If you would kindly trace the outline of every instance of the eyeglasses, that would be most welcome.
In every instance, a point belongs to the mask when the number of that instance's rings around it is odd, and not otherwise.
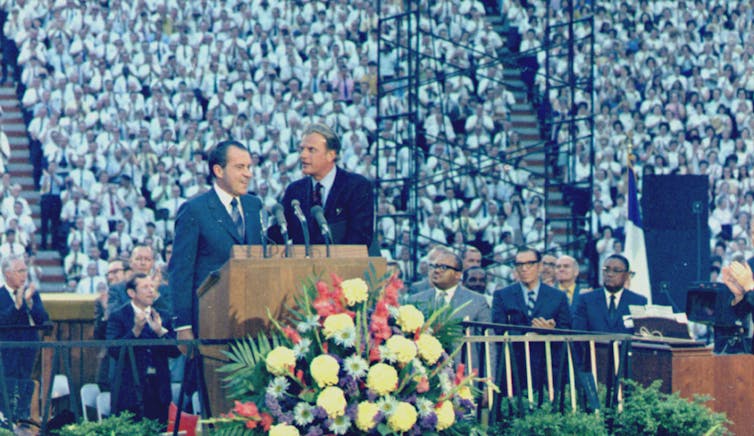
[[[556,267],[556,263],[550,262],[543,262],[543,266],[551,267],[554,268]]]
[[[628,270],[624,269],[620,269],[607,267],[603,267],[602,269],[603,273],[608,274],[620,274],[628,272]]]
[[[433,263],[428,266],[432,269],[444,272],[448,270],[459,271],[459,269],[450,265]]]
[[[115,269],[107,271],[107,275],[114,274],[119,272],[123,272],[125,270],[123,269]]]
[[[536,261],[516,262],[514,264],[516,268],[522,268],[531,267],[540,263],[540,261],[538,261],[534,260]]]

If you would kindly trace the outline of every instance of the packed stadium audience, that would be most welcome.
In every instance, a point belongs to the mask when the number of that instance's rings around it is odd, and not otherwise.
[[[625,218],[624,196],[626,191],[625,163],[630,142],[636,156],[635,167],[640,179],[643,174],[685,174],[708,175],[710,180],[709,221],[713,269],[737,256],[751,257],[753,253],[750,234],[751,204],[754,197],[750,172],[754,159],[752,96],[754,92],[754,35],[752,28],[754,11],[748,2],[740,1],[695,1],[610,2],[577,2],[575,18],[594,15],[595,115],[595,206],[591,216],[601,244],[600,259],[616,249],[609,246],[612,239],[620,243]],[[503,2],[504,14],[521,35],[520,50],[537,54],[541,67],[545,64],[540,42],[545,40],[547,1]],[[571,103],[565,94],[555,92],[547,97],[555,110],[579,112],[588,109],[589,99],[581,94]],[[589,65],[588,43],[576,43],[576,64]],[[565,22],[568,17],[564,4],[552,3],[551,20]],[[553,66],[554,71],[562,73],[566,67],[564,58]],[[535,82],[542,93],[545,88],[544,76],[539,76]],[[576,159],[587,162],[586,148],[582,148]],[[586,28],[576,26],[577,37],[586,36]],[[565,33],[552,38],[562,41]],[[589,70],[576,68],[583,75]],[[577,171],[577,178],[588,174]]]
[[[481,248],[496,288],[508,283],[510,270],[504,265],[516,244],[558,248],[551,229],[544,228],[543,181],[522,167],[507,165],[506,156],[523,146],[510,117],[515,98],[502,81],[503,64],[491,61],[505,42],[485,19],[485,7],[477,0],[425,2],[430,14],[419,24],[428,33],[419,40],[422,53],[418,148],[407,142],[404,48],[378,43],[377,12],[372,1],[287,2],[249,1],[149,2],[51,0],[36,2],[5,2],[4,33],[13,39],[3,45],[3,56],[16,50],[22,102],[33,152],[39,155],[40,192],[49,198],[47,213],[60,210],[60,223],[46,221],[43,200],[42,247],[52,245],[66,253],[66,272],[73,283],[89,272],[93,246],[107,259],[125,255],[135,243],[150,243],[159,254],[170,243],[176,210],[185,199],[207,189],[205,151],[229,135],[250,147],[255,165],[251,188],[269,208],[278,201],[289,182],[299,177],[297,151],[301,130],[311,121],[322,120],[339,132],[345,146],[340,165],[381,182],[378,198],[378,234],[383,254],[399,261],[406,279],[411,279],[409,219],[400,213],[410,210],[404,180],[411,175],[410,155],[419,155],[419,253],[438,243],[464,248],[471,243]],[[624,213],[626,142],[633,142],[638,173],[709,174],[711,183],[710,224],[720,263],[736,252],[753,253],[747,231],[754,203],[751,183],[754,71],[751,8],[741,1],[724,3],[697,0],[680,7],[673,2],[601,3],[592,11],[589,1],[577,4],[579,17],[594,12],[595,46],[595,208],[591,215],[601,258],[620,250]],[[0,250],[36,250],[28,209],[7,172],[2,179],[4,243]],[[521,34],[520,51],[536,53],[544,40],[546,1],[501,2],[506,21]],[[589,111],[589,100],[582,93],[570,102],[564,92],[546,96],[557,113]],[[589,176],[587,147],[580,147],[574,157],[575,179]],[[397,23],[386,22],[382,29],[384,40],[400,41]],[[579,72],[591,63],[586,44],[577,44]],[[383,17],[400,12],[398,1],[381,3]],[[383,76],[385,93],[377,106],[377,74]],[[533,83],[540,92],[545,90],[540,74]],[[564,20],[566,11],[556,7],[551,13]],[[563,72],[564,64],[555,62],[552,71]]]

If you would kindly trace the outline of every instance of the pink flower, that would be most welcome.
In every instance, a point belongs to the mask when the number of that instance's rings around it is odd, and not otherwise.
[[[240,401],[235,401],[235,406],[233,410],[235,412],[242,417],[253,418],[259,419],[259,412],[257,406],[252,402],[241,403]]]

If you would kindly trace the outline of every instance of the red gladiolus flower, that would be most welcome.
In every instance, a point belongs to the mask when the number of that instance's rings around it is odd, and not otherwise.
[[[261,416],[261,424],[264,430],[265,431],[269,431],[273,421],[273,419],[270,414],[264,413]]]
[[[301,338],[299,334],[296,330],[289,326],[285,326],[283,330],[286,337],[290,340],[295,344],[299,344],[301,340]]]
[[[343,281],[343,280],[341,277],[334,273],[330,273],[331,277],[332,283],[334,287],[340,287],[340,286]]]
[[[305,385],[304,379],[304,375],[303,370],[299,369],[296,373],[296,377],[300,382],[303,385]]]
[[[252,402],[242,403],[238,401],[235,401],[235,406],[233,410],[239,415],[245,417],[255,418],[259,419],[259,412],[257,406]]]
[[[416,392],[419,393],[423,393],[428,391],[429,389],[429,382],[427,377],[422,377],[420,381],[418,383],[416,388]]]
[[[247,420],[245,424],[246,428],[251,429],[252,429],[256,428],[258,424],[256,420]]]
[[[398,292],[403,286],[403,282],[397,278],[397,274],[394,274],[389,280],[384,290],[382,300],[384,300],[387,305],[394,306],[398,306]]]
[[[379,361],[380,359],[380,354],[378,344],[376,344],[370,349],[369,356],[369,361],[372,362]]]

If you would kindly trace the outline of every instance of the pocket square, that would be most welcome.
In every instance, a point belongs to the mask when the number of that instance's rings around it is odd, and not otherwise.
[[[343,211],[343,209],[341,208],[336,208],[336,215],[340,215]]]

